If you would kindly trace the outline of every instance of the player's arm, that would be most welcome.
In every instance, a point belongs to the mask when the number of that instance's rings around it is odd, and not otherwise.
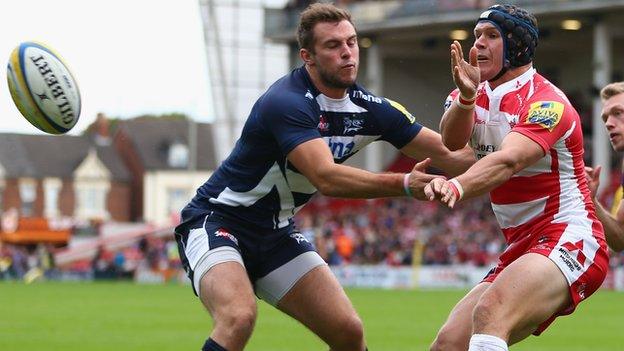
[[[509,179],[516,173],[534,163],[544,156],[544,150],[539,144],[523,134],[511,132],[504,139],[501,145],[501,149],[486,156],[479,160],[464,173],[448,182],[444,181],[436,181],[426,187],[425,193],[430,200],[437,196],[450,207],[454,206],[457,196],[453,196],[449,182],[458,182],[463,192],[462,199],[475,197],[486,193],[499,186]]]
[[[406,195],[405,187],[406,175],[401,173],[375,173],[344,165],[336,164],[326,143],[320,137],[302,143],[295,147],[287,156],[288,160],[324,195],[335,197],[360,198],[374,198]],[[424,169],[429,165],[429,159],[417,164],[407,178],[408,185],[414,197],[425,200],[423,189],[435,176],[424,173]]]
[[[458,41],[454,41],[451,45],[451,67],[453,80],[459,91],[459,95],[451,103],[441,119],[440,127],[443,143],[451,150],[459,150],[465,147],[469,140],[471,135],[474,123],[474,103],[479,82],[480,82],[480,75],[477,58],[477,49],[473,47],[470,51],[469,56],[469,63],[464,60],[462,48]]]
[[[598,201],[594,200],[594,202],[596,209],[596,214],[603,225],[607,242],[611,249],[618,252],[624,250],[624,203],[620,201],[615,217],[610,214]]]
[[[440,169],[453,176],[463,173],[476,161],[474,154],[471,148],[465,145],[457,151],[451,151],[443,144],[440,134],[423,126],[419,133],[406,145],[400,151],[413,158],[421,160],[429,157],[432,161],[432,166]]]
[[[616,212],[614,216],[602,206],[602,204],[596,199],[597,191],[599,186],[600,166],[594,168],[586,167],[586,173],[592,199],[596,209],[596,213],[604,228],[606,240],[610,248],[615,251],[620,251],[624,250],[624,201],[620,202]]]
[[[450,105],[450,106],[444,113],[440,123],[440,128],[442,140],[445,146],[452,150],[457,150],[461,149],[467,145],[471,136],[474,124],[474,108],[467,109],[465,108],[461,108],[455,99]]]

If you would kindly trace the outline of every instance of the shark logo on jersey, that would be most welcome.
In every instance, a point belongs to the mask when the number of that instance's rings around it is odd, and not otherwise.
[[[299,245],[302,242],[310,242],[300,233],[293,233],[289,235],[291,236],[290,237],[296,240]]]
[[[314,98],[311,92],[308,90],[305,95],[305,97],[311,100],[315,99]]]
[[[344,117],[343,119],[344,125],[344,129],[343,134],[346,134],[350,132],[355,132],[362,129],[363,127],[364,120],[360,119],[351,119],[348,117]]]

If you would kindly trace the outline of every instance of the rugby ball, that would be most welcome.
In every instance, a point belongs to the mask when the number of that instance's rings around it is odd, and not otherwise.
[[[15,48],[11,54],[7,69],[7,81],[12,98],[19,111],[32,125],[44,132],[52,134],[62,134],[68,132],[77,122],[80,114],[81,106],[81,99],[78,87],[70,71],[61,58],[50,48],[43,44],[35,42],[24,42]]]

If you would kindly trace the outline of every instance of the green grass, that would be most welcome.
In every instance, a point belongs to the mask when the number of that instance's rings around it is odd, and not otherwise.
[[[80,351],[199,350],[210,330],[210,318],[187,286],[169,285],[137,285],[130,283],[40,283],[30,285],[2,282],[0,286],[0,351],[45,350]],[[368,345],[371,351],[427,350],[430,342],[449,311],[465,291],[413,291],[347,290],[364,322]],[[619,333],[624,323],[624,294],[615,292],[601,291],[580,306],[574,315],[558,319],[542,336],[530,338],[510,349],[532,351],[549,350],[582,351],[624,350],[624,339]],[[256,329],[247,349],[272,351],[289,350],[326,350],[325,346],[317,338],[296,322],[261,301]]]

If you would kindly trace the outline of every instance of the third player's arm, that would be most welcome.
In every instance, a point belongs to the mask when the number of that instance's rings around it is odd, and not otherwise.
[[[619,204],[615,217],[608,211],[594,198],[594,202],[596,209],[596,214],[603,225],[607,242],[611,249],[618,252],[624,250],[624,201]]]

